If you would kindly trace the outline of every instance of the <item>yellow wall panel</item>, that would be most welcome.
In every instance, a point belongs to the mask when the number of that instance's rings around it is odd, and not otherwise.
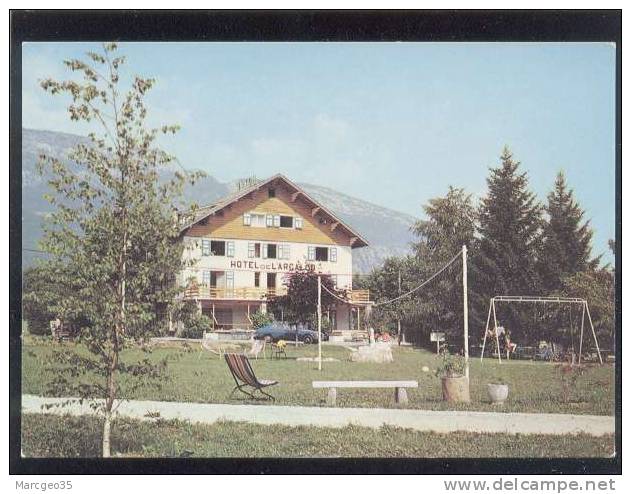
[[[341,226],[332,231],[330,221],[323,225],[319,221],[319,216],[312,217],[312,207],[299,197],[292,203],[292,194],[281,184],[275,186],[276,197],[270,198],[268,194],[269,186],[257,191],[251,197],[243,198],[227,207],[223,211],[223,215],[212,215],[208,217],[205,225],[198,223],[190,228],[184,235],[191,236],[287,242],[297,242],[317,244],[325,244],[350,245],[350,237]],[[243,215],[247,212],[272,213],[303,217],[303,229],[272,227],[263,228],[243,225]]]

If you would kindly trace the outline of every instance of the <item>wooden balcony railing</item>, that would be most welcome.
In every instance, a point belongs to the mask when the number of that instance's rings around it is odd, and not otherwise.
[[[238,287],[234,288],[215,287],[211,287],[207,285],[191,285],[186,288],[184,295],[186,299],[209,299],[238,300],[260,300],[286,294],[286,287],[274,288]]]
[[[356,303],[366,303],[370,301],[370,291],[367,289],[363,289],[359,290],[347,290],[347,297],[351,302]]]
[[[287,291],[287,287],[269,288],[243,287],[229,288],[211,287],[207,285],[200,284],[198,285],[189,285],[185,290],[184,295],[186,299],[243,300],[263,300],[278,296],[286,295]],[[352,303],[366,303],[370,302],[370,295],[369,290],[346,290],[346,298]]]

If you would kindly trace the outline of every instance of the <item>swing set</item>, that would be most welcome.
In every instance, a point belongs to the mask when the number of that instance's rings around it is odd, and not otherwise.
[[[572,341],[572,346],[574,341],[574,331],[572,321],[572,305],[578,305],[582,309],[578,358],[578,363],[581,364],[585,319],[585,315],[587,315],[600,363],[603,364],[601,353],[592,320],[588,304],[585,299],[577,298],[547,297],[521,296],[496,296],[490,299],[489,309],[480,359],[483,360],[485,347],[492,315],[493,317],[494,331],[490,334],[494,334],[497,347],[498,362],[501,363],[501,356],[496,309],[496,303],[530,303],[547,305],[548,304],[570,304],[570,329]]]

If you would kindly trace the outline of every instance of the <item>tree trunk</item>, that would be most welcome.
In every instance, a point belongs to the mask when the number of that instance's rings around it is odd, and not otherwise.
[[[111,455],[110,441],[111,431],[111,412],[106,410],[103,426],[102,451],[102,456],[105,458],[109,458]]]

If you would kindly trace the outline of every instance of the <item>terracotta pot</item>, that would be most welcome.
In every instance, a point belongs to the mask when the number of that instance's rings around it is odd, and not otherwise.
[[[461,376],[457,377],[442,377],[442,392],[444,401],[453,402],[470,402],[469,382],[466,376]]]
[[[491,401],[493,403],[501,404],[507,399],[508,395],[509,389],[508,385],[504,384],[498,384],[488,383],[487,386],[488,394]]]

